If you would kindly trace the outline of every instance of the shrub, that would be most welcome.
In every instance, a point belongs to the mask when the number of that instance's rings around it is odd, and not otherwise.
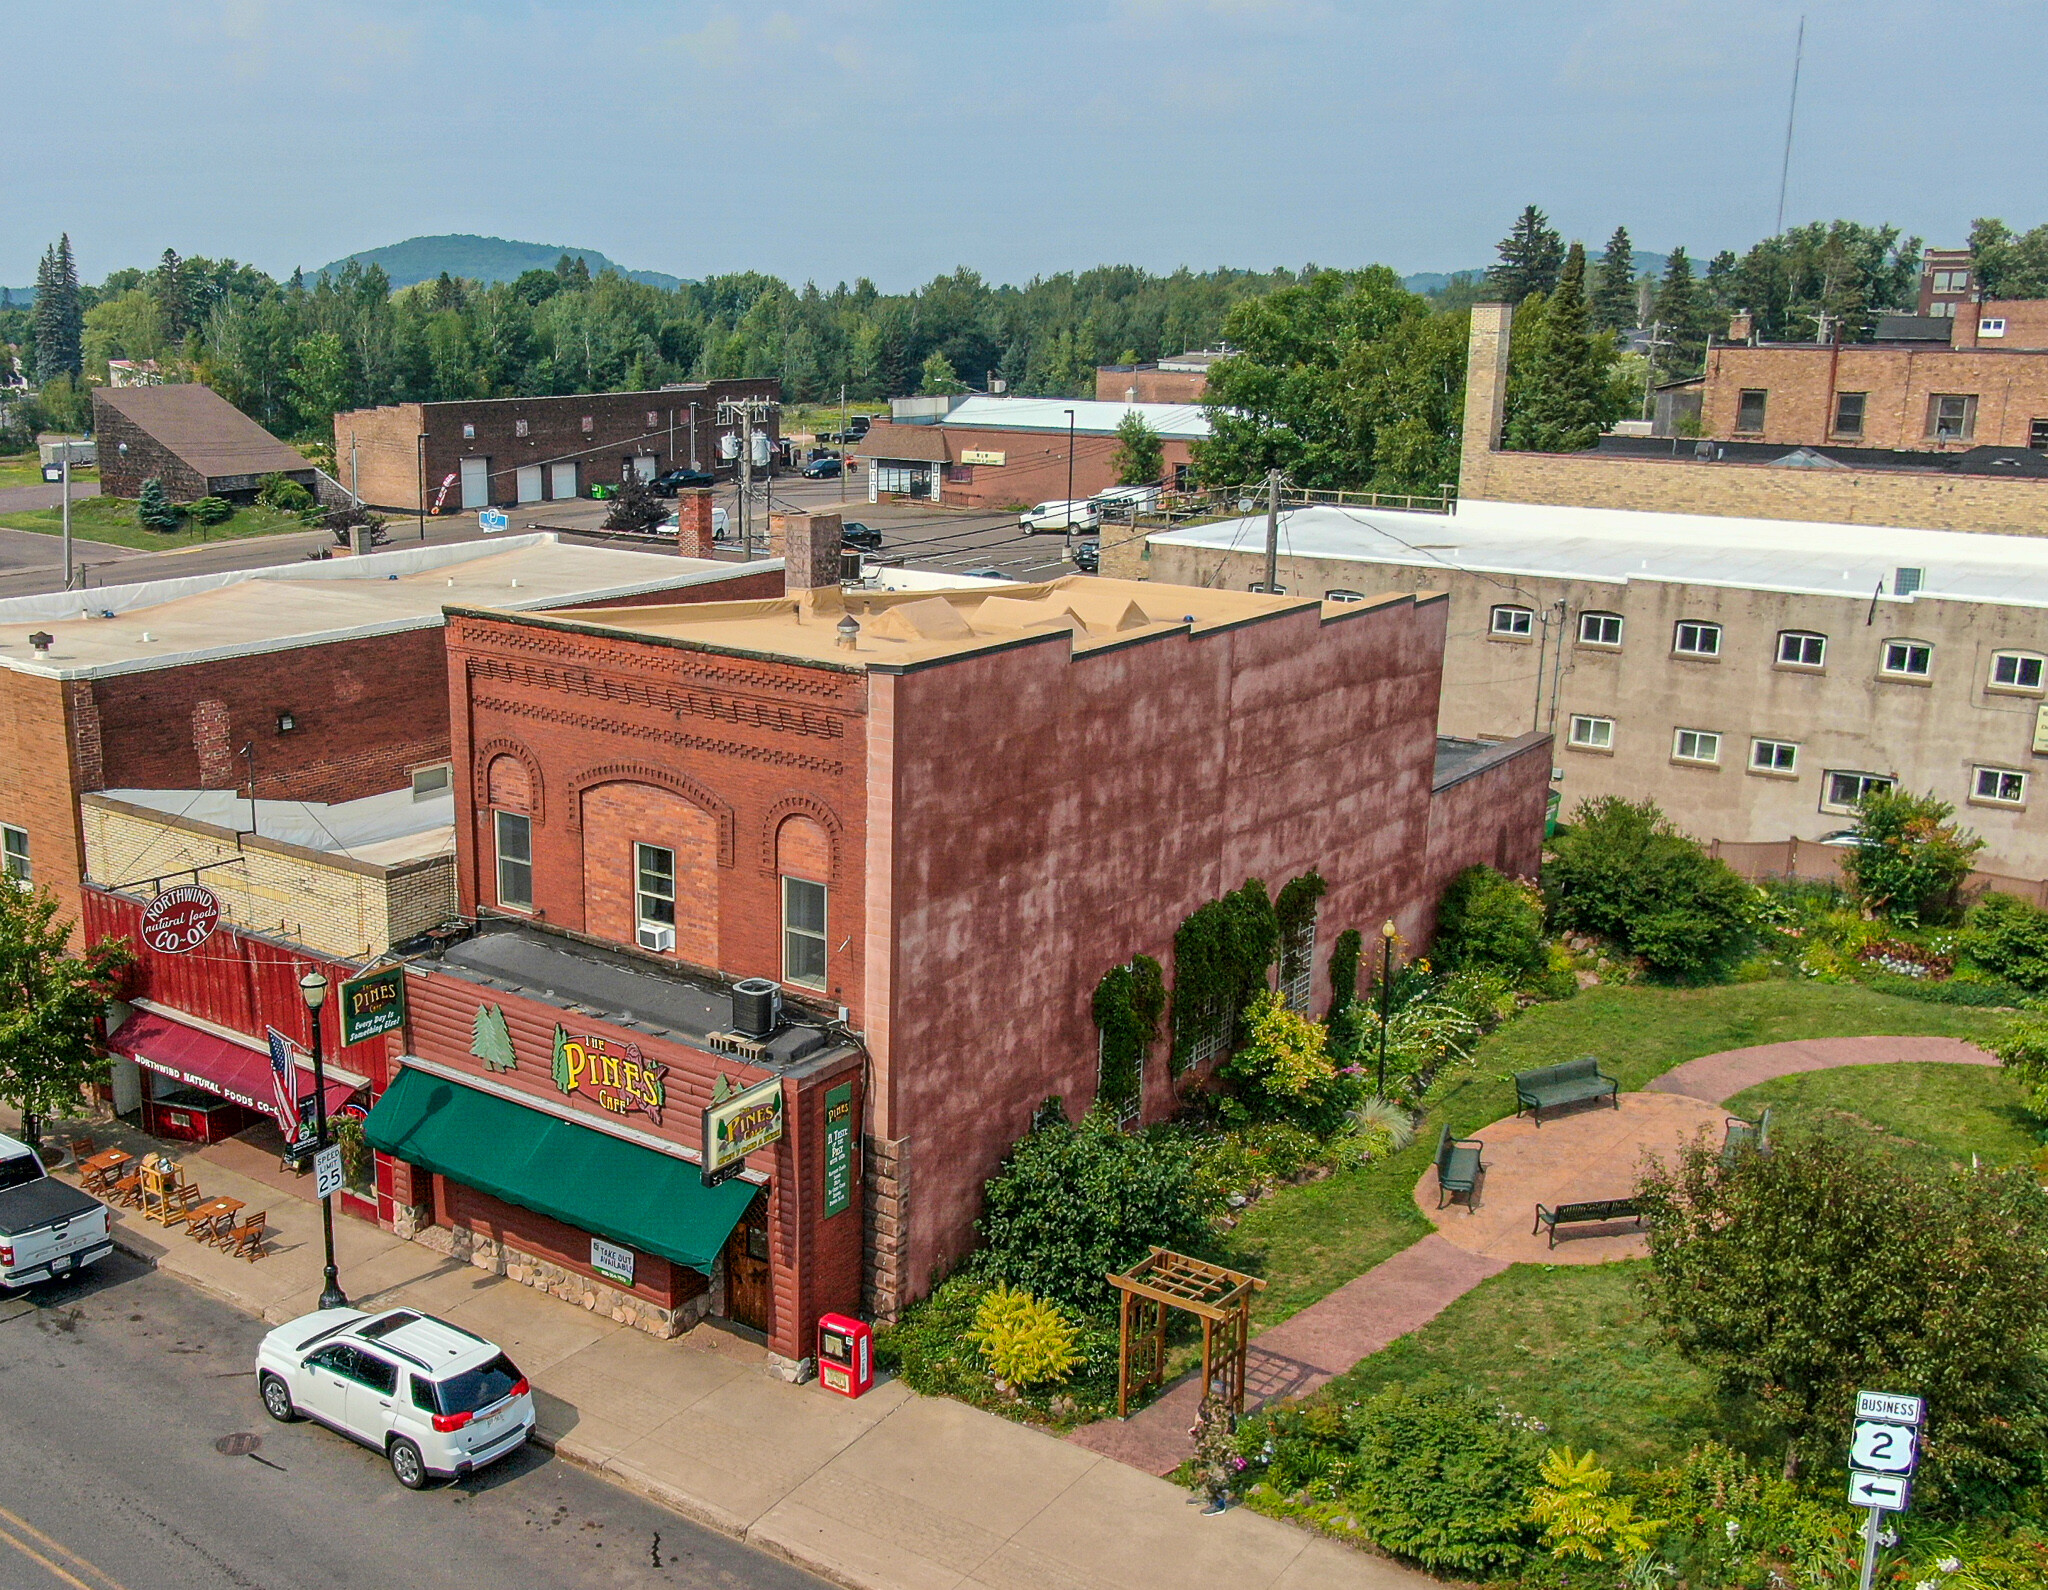
[[[1869,910],[1891,922],[1909,927],[1956,921],[1960,915],[1961,890],[1985,841],[1949,820],[1955,808],[1931,794],[1917,796],[1893,789],[1872,791],[1858,803],[1854,845],[1844,855],[1843,868],[1858,899]]]
[[[1547,1452],[1540,1467],[1543,1483],[1532,1497],[1531,1518],[1544,1529],[1543,1544],[1560,1557],[1602,1561],[1612,1558],[1633,1559],[1651,1550],[1661,1520],[1639,1518],[1630,1497],[1610,1495],[1613,1474],[1599,1466],[1592,1450],[1576,1456],[1569,1446]]]
[[[1075,1327],[1054,1304],[999,1284],[982,1297],[966,1337],[981,1349],[995,1377],[1018,1386],[1065,1381],[1081,1358]]]
[[[972,1338],[978,1311],[991,1290],[986,1280],[960,1273],[939,1284],[928,1297],[911,1306],[897,1324],[877,1329],[875,1340],[876,1367],[899,1374],[905,1384],[922,1395],[953,1397],[1015,1417],[1031,1414],[1061,1422],[1105,1416],[1115,1411],[1118,1375],[1118,1334],[1113,1320],[1107,1327],[1083,1320],[1071,1325],[1079,1358],[1064,1381],[1015,1385],[1015,1399],[995,1394],[984,1352]]]
[[[1481,864],[1466,869],[1455,876],[1443,894],[1431,954],[1445,970],[1499,968],[1516,980],[1539,973],[1544,968],[1543,909],[1538,891]]]
[[[1105,1276],[1141,1260],[1152,1245],[1184,1250],[1201,1246],[1208,1231],[1192,1154],[1183,1137],[1166,1130],[1128,1136],[1094,1116],[1077,1128],[1067,1123],[1054,1100],[1046,1118],[1015,1146],[985,1190],[980,1232],[984,1245],[974,1261],[981,1276],[1085,1312],[1105,1305],[1110,1291]]]
[[[1605,937],[1639,958],[1657,975],[1692,981],[1717,972],[1736,959],[1750,939],[1750,886],[1693,840],[1675,829],[1652,801],[1632,802],[1608,795],[1580,804],[1571,830],[1557,837],[1546,883],[1560,925]]]
[[[1286,1121],[1323,1136],[1337,1129],[1357,1090],[1352,1079],[1339,1073],[1330,1055],[1326,1028],[1287,1007],[1280,992],[1270,990],[1254,998],[1247,1012],[1248,1043],[1219,1067],[1217,1074],[1230,1090],[1221,1103],[1226,1119],[1238,1121]]]
[[[1330,1012],[1333,1017],[1356,997],[1358,976],[1362,952],[1362,935],[1357,928],[1347,928],[1339,934],[1334,944],[1329,965],[1331,992]]]
[[[2002,1067],[2028,1090],[2032,1106],[2037,1114],[2048,1114],[2048,1016],[2031,1013],[2016,1017],[1986,1042],[1986,1047],[2000,1060]]]
[[[162,532],[173,532],[177,530],[181,517],[181,508],[171,501],[161,480],[155,476],[143,481],[137,508],[137,519],[144,527]]]
[[[217,496],[205,496],[187,505],[186,513],[194,521],[204,526],[214,526],[224,522],[233,516],[235,509],[232,503]]]
[[[602,526],[605,530],[637,534],[648,532],[665,519],[667,510],[661,499],[636,475],[629,475],[621,484],[612,498]]]
[[[257,499],[260,504],[279,512],[303,513],[318,506],[313,494],[304,486],[282,474],[269,474],[262,478],[257,491]]]
[[[319,513],[318,518],[326,525],[339,548],[352,546],[355,532],[359,527],[367,531],[368,544],[373,548],[388,542],[387,520],[354,502]]]
[[[2048,914],[2015,896],[1994,891],[1985,895],[1971,912],[1968,927],[1962,938],[1962,948],[1972,961],[2016,985],[2034,992],[2048,991]]]

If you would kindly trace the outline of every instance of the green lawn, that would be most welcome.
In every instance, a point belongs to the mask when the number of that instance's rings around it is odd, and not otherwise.
[[[2006,1019],[1978,1009],[1945,1006],[1879,994],[1851,985],[1773,981],[1686,990],[1615,986],[1590,989],[1573,999],[1531,1009],[1483,1042],[1474,1067],[1443,1090],[1413,1147],[1389,1160],[1305,1186],[1285,1188],[1252,1208],[1225,1238],[1226,1262],[1267,1279],[1254,1315],[1259,1326],[1277,1324],[1433,1229],[1413,1204],[1413,1188],[1430,1165],[1439,1128],[1447,1121],[1463,1136],[1514,1112],[1512,1072],[1592,1052],[1626,1089],[1635,1089],[1679,1063],[1724,1050],[1798,1038],[1884,1034],[1930,1034],[1972,1038],[1984,1036]]]
[[[103,497],[74,500],[71,513],[73,538],[151,550],[167,550],[221,540],[307,531],[307,527],[297,516],[258,506],[242,508],[224,523],[203,528],[185,519],[177,531],[168,533],[147,529],[136,519],[136,504],[131,500]],[[62,533],[61,510],[54,508],[0,514],[0,526],[53,535]]]
[[[1731,1112],[1755,1119],[1766,1106],[1772,1108],[1772,1134],[1800,1127],[1846,1130],[1876,1138],[1909,1159],[1937,1165],[1967,1163],[1974,1152],[1987,1164],[2000,1166],[2031,1161],[2039,1149],[2043,1122],[2026,1107],[2022,1088],[2000,1069],[1956,1065],[1904,1063],[1843,1068],[1778,1078],[1751,1088],[1730,1101]]]
[[[1480,1284],[1425,1327],[1398,1340],[1331,1383],[1327,1394],[1345,1400],[1370,1395],[1390,1383],[1444,1375],[1547,1425],[1552,1443],[1596,1450],[1605,1464],[1644,1467],[1679,1455],[1708,1438],[1744,1445],[1745,1405],[1718,1395],[1707,1376],[1678,1357],[1640,1306],[1636,1288],[1643,1262],[1596,1265],[1518,1265]]]
[[[40,454],[33,452],[0,456],[0,489],[5,489],[44,484],[41,473]],[[73,470],[74,486],[83,481],[96,479],[96,470],[89,466],[75,465]]]

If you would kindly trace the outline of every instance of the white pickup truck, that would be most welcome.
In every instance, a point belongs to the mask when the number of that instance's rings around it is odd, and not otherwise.
[[[72,1186],[49,1177],[36,1153],[22,1142],[0,1134],[0,1291],[70,1274],[105,1257],[112,1249],[109,1209],[105,1204]]]

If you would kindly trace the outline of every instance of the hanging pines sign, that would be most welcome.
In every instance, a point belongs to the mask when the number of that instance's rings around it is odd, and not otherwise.
[[[664,1079],[667,1066],[647,1060],[636,1044],[590,1035],[572,1037],[558,1024],[555,1030],[552,1072],[555,1084],[564,1095],[581,1094],[612,1114],[643,1113],[658,1127],[666,1101]]]
[[[341,983],[339,990],[340,1000],[341,1042],[344,1047],[384,1034],[400,1030],[405,1022],[405,975],[403,966],[396,965]]]

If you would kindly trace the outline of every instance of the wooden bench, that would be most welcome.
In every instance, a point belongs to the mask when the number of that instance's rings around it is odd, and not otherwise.
[[[1562,1224],[1595,1223],[1632,1219],[1640,1226],[1641,1215],[1634,1198],[1624,1198],[1561,1204],[1553,1208],[1537,1204],[1536,1209],[1536,1223],[1532,1228],[1532,1235],[1547,1227],[1549,1231],[1549,1247],[1555,1248],[1557,1226]]]
[[[1761,1113],[1760,1119],[1753,1123],[1741,1118],[1727,1117],[1724,1124],[1724,1141],[1720,1152],[1723,1164],[1730,1163],[1741,1150],[1752,1147],[1759,1153],[1768,1154],[1771,1150],[1769,1135],[1772,1110],[1767,1106]]]
[[[1529,1110],[1540,1128],[1542,1108],[1608,1097],[1618,1110],[1618,1082],[1600,1071],[1598,1059],[1589,1055],[1574,1060],[1515,1073],[1518,1111]]]
[[[1446,1123],[1442,1131],[1434,1162],[1439,1183],[1439,1209],[1452,1196],[1463,1194],[1467,1197],[1468,1215],[1473,1207],[1473,1197],[1478,1179],[1484,1172],[1481,1140],[1453,1138]]]

